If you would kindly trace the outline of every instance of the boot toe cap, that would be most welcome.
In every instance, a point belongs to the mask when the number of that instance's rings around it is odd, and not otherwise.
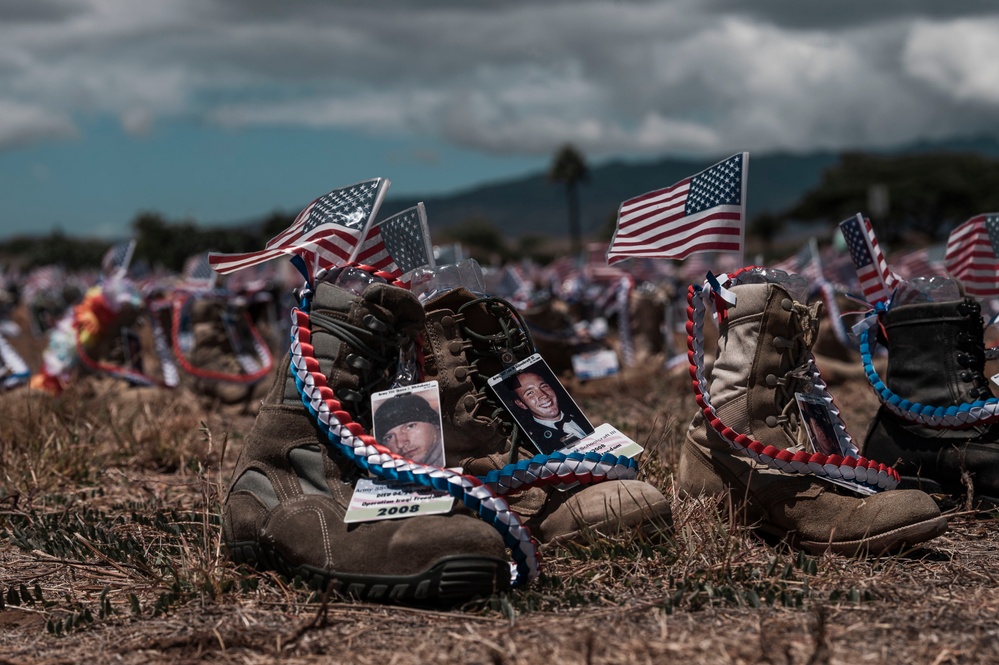
[[[600,535],[622,534],[640,528],[651,535],[669,530],[673,524],[670,505],[663,493],[646,482],[635,480],[622,480],[594,484],[571,493],[552,510],[533,522],[539,538],[544,543],[560,543]]]

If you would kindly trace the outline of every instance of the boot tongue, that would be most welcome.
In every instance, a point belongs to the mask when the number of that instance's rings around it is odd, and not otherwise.
[[[795,391],[806,390],[808,353],[817,335],[821,302],[810,306],[796,302],[782,285],[768,282],[732,286],[737,298],[736,305],[728,310],[725,321],[722,325],[723,349],[716,360],[711,395],[721,421],[736,431],[780,449],[790,449],[802,445]]]
[[[362,296],[365,301],[380,308],[379,315],[389,321],[394,322],[396,329],[405,330],[412,326],[422,326],[425,316],[424,310],[419,301],[409,290],[383,283],[373,283],[365,289]]]
[[[424,305],[424,309],[429,312],[438,310],[445,309],[455,312],[464,304],[476,299],[476,296],[464,287],[458,287],[446,291],[428,300]]]

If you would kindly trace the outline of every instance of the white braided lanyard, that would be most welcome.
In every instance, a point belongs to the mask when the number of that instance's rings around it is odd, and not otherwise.
[[[808,359],[809,377],[814,386],[812,393],[822,398],[828,407],[841,448],[853,452],[856,456],[829,455],[802,451],[793,452],[762,443],[725,425],[719,418],[711,402],[708,383],[704,374],[704,343],[703,328],[706,305],[709,300],[717,310],[726,306],[718,300],[730,295],[725,288],[738,285],[740,276],[759,267],[751,266],[717,278],[710,274],[702,287],[692,284],[688,287],[688,357],[695,399],[703,414],[706,423],[737,451],[768,467],[788,473],[806,474],[856,482],[876,490],[894,489],[899,481],[898,472],[883,464],[859,455],[821,376],[810,353]]]

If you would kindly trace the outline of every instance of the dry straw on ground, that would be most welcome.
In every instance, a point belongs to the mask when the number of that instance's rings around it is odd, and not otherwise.
[[[274,575],[237,569],[225,560],[219,541],[219,494],[254,418],[241,408],[215,405],[184,391],[124,389],[115,381],[87,379],[56,400],[23,389],[2,396],[0,431],[0,664],[81,662],[388,663],[454,662],[459,663],[966,663],[999,662],[999,583],[996,525],[993,516],[952,508],[949,533],[918,550],[883,558],[813,557],[766,542],[736,523],[726,506],[677,497],[672,484],[678,445],[694,407],[686,375],[669,376],[654,362],[624,378],[572,387],[579,403],[594,422],[610,422],[646,447],[641,474],[673,498],[675,532],[659,539],[594,537],[588,545],[545,552],[543,577],[533,587],[483,599],[452,610],[373,605],[324,595]],[[832,387],[855,436],[860,436],[873,407],[865,385],[848,384]]]

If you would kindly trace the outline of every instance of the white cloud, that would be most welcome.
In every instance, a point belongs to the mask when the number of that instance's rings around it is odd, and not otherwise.
[[[7,99],[0,99],[0,150],[19,147],[40,141],[73,138],[78,135],[70,116],[33,104],[27,104]]]
[[[996,36],[999,32],[999,19],[987,20],[961,20],[940,24],[921,23],[915,26],[904,51],[903,62],[908,73],[956,101],[976,102],[991,105],[999,105],[999,59],[996,55]]]

